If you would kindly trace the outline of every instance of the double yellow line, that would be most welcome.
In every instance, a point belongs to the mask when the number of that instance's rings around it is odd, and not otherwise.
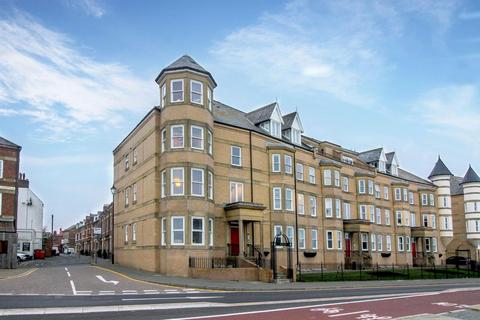
[[[0,282],[2,280],[7,280],[19,278],[24,277],[29,275],[35,271],[39,269],[37,268],[33,268],[31,269],[26,271],[20,274],[7,277],[3,278],[0,278]]]

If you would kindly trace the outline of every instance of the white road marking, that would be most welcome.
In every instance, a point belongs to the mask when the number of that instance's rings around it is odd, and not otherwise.
[[[96,277],[100,280],[105,283],[111,283],[115,285],[116,285],[120,282],[119,281],[113,280],[108,281],[103,278],[104,277],[100,275],[96,275]]]
[[[192,302],[188,303],[176,303],[154,304],[126,305],[101,306],[79,307],[62,307],[40,308],[28,308],[6,309],[0,309],[0,316],[29,315],[39,315],[62,314],[79,314],[88,313],[111,312],[136,311],[151,310],[164,310],[173,309],[198,308],[219,307],[223,307],[226,305],[222,303],[202,302]]]
[[[77,290],[76,295],[91,295],[92,293],[92,291],[78,291]]]
[[[168,292],[178,292],[178,290],[176,289],[166,289],[163,291]]]
[[[113,291],[99,291],[99,293],[97,294],[102,295],[115,295],[115,292]]]
[[[154,297],[156,298],[122,298],[122,301],[136,301],[163,300],[168,300],[187,299],[193,300],[200,299],[214,299],[223,298],[223,296],[210,296],[200,297],[197,296],[193,297],[180,297],[160,298]]]
[[[68,272],[68,268],[67,267],[63,268],[66,269],[64,270]]]
[[[158,290],[142,290],[145,292],[158,292]]]
[[[70,272],[67,272],[68,277],[72,277],[71,276]]]
[[[340,314],[330,315],[327,317],[339,317],[349,315],[351,315],[365,313],[369,312],[369,310],[362,310],[364,311],[359,311],[346,313]]]
[[[77,292],[75,288],[75,284],[74,284],[73,280],[70,280],[70,282],[72,290],[73,295],[77,295]]]

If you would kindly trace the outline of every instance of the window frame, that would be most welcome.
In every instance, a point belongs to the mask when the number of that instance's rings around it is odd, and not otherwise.
[[[170,128],[170,149],[181,149],[185,147],[185,126],[182,124],[175,124],[177,125],[172,125]],[[181,128],[182,134],[183,135],[179,136],[174,135],[174,129],[177,128]],[[174,139],[178,138],[177,139],[181,138],[182,143],[181,146],[175,146]]]
[[[214,219],[212,218],[208,218],[208,233],[209,241],[208,245],[209,247],[213,247],[214,245]]]
[[[305,229],[303,228],[299,228],[298,231],[298,245],[299,249],[306,249],[306,238]],[[303,233],[303,237],[302,235]]]
[[[190,128],[190,147],[195,150],[204,150],[205,143],[204,140],[205,140],[204,135],[205,130],[203,127],[195,125],[191,125]],[[194,129],[199,129],[201,133],[201,137],[194,137]],[[200,143],[200,147],[195,147],[194,144],[195,139],[197,142],[199,139]]]
[[[204,95],[203,91],[204,87],[203,83],[199,81],[191,79],[190,82],[190,101],[192,104],[203,105],[204,103]],[[193,85],[195,84],[199,84],[200,86],[200,92],[197,92],[193,90]],[[195,94],[196,94],[200,96],[200,102],[194,101],[193,97],[194,95]]]
[[[315,196],[311,196],[310,194],[309,198],[310,212],[310,216],[315,217],[317,216],[317,198]]]
[[[190,190],[190,195],[196,197],[204,197],[205,195],[205,170],[201,168],[191,168],[190,177],[190,183],[191,187]],[[194,171],[201,172],[201,181],[194,181],[193,176],[194,178]],[[196,193],[194,193],[194,183],[201,186],[201,192],[200,194]]]
[[[167,135],[165,127],[163,130],[162,128],[161,135],[161,153],[162,153],[166,151]]]
[[[161,198],[165,198],[167,193],[167,174],[165,168],[161,173]]]
[[[323,182],[324,186],[331,186],[332,184],[332,174],[330,169],[324,169],[323,172]]]
[[[272,198],[273,210],[279,211],[282,210],[282,188],[280,187],[273,187],[272,190]],[[277,197],[278,194],[278,199]],[[278,204],[277,202],[278,200]]]
[[[172,216],[171,219],[171,238],[170,245],[173,246],[181,246],[185,245],[185,217],[183,216]],[[175,240],[175,232],[182,232],[182,242],[180,243],[176,243]],[[182,221],[182,229],[175,229],[175,225],[174,220],[175,220],[178,219]]]
[[[275,154],[272,154],[272,172],[276,173],[280,173],[281,171],[281,155],[277,153],[273,153]]]
[[[207,184],[207,198],[211,200],[215,199],[214,198],[214,177],[212,172],[210,171],[208,171]]]
[[[170,196],[184,196],[185,194],[185,168],[183,167],[172,167],[174,168],[170,168]],[[174,181],[174,171],[178,171],[177,170],[182,172],[182,179],[180,182],[182,186],[182,192],[180,193],[176,193],[174,183],[175,185],[176,181]]]
[[[316,229],[311,229],[311,246],[312,250],[318,250],[318,230]]]
[[[305,197],[303,193],[297,193],[297,211],[299,215],[305,215]]]
[[[231,165],[237,167],[242,167],[242,149],[241,147],[232,145],[231,147],[230,162]],[[234,155],[234,150],[238,150],[239,152],[239,154],[238,155]],[[239,159],[239,163],[238,164],[234,163],[234,159]]]
[[[191,245],[196,246],[204,246],[205,244],[205,219],[204,217],[196,216],[192,216],[190,221],[191,225],[191,235]],[[195,243],[194,240],[194,233],[200,233],[201,235],[201,242],[199,243]],[[201,229],[194,229],[194,220],[200,220],[202,224],[201,227]]]
[[[309,183],[314,184],[316,184],[316,177],[315,168],[310,166],[308,167],[309,175]]]
[[[296,166],[296,180],[300,181],[304,181],[304,168],[303,164],[299,163],[297,163]],[[299,170],[300,169],[302,170]]]
[[[185,94],[184,79],[174,79],[170,80],[170,103],[179,103],[184,102],[185,98]],[[174,82],[181,82],[181,86],[182,90],[180,91],[181,90],[174,91],[174,90],[173,86]],[[181,96],[182,96],[181,100],[175,100],[174,102],[174,93],[178,93],[176,92],[181,92]]]
[[[230,185],[229,183],[230,189],[230,203],[241,202],[243,202],[244,196],[244,186],[243,182],[234,181],[230,181]],[[232,186],[235,186],[235,201],[232,201]],[[238,187],[241,186],[241,200],[237,199],[238,191]]]
[[[162,217],[161,222],[161,244],[162,246],[166,246],[167,242],[166,235],[167,237],[167,231],[166,218],[164,217]]]
[[[293,161],[291,156],[289,155],[284,155],[284,160],[285,174],[293,174]],[[287,159],[289,159],[288,163],[290,163],[287,166]]]
[[[329,218],[333,218],[333,199],[331,198],[324,198],[324,211],[325,217]],[[326,209],[330,209],[329,211]],[[330,205],[327,205],[328,204]]]
[[[331,230],[326,230],[326,249],[329,250],[333,250],[334,248],[334,244],[333,231]],[[330,235],[331,237],[328,236]],[[331,241],[331,245],[330,243]]]
[[[294,198],[294,192],[292,188],[285,188],[285,210],[288,211],[294,211],[294,207],[295,203]],[[290,199],[290,200],[288,199],[289,197],[286,195],[290,194]],[[286,204],[290,203],[289,204],[289,205]]]

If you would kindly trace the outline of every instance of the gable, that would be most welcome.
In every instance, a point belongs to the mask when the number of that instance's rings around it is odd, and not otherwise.
[[[292,124],[292,128],[293,128],[302,132],[302,133],[304,132],[302,124],[298,115],[298,113],[296,113],[295,118]]]
[[[279,106],[277,102],[275,105],[275,107],[270,117],[270,120],[273,120],[278,122],[282,124],[284,123],[281,111]]]

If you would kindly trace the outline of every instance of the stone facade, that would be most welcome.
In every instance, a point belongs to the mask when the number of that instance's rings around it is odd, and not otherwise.
[[[0,268],[17,268],[17,262],[16,254],[17,250],[17,232],[16,228],[17,216],[18,183],[19,175],[19,164],[21,147],[16,145],[9,141],[0,137]]]
[[[216,257],[239,256],[247,260],[253,257],[269,258],[272,242],[276,234],[286,234],[293,246],[293,265],[323,264],[328,269],[334,269],[341,264],[348,268],[369,265],[441,264],[445,259],[445,242],[441,238],[442,227],[438,225],[437,185],[399,168],[396,153],[384,153],[383,148],[358,153],[326,141],[321,141],[302,135],[303,129],[298,113],[282,115],[279,104],[274,103],[247,113],[213,100],[213,94],[216,84],[211,74],[189,57],[184,56],[162,71],[156,80],[160,90],[160,106],[152,109],[114,151],[115,256],[117,264],[170,275],[189,276],[189,257]],[[280,248],[277,255],[279,266],[287,265],[286,248]]]

